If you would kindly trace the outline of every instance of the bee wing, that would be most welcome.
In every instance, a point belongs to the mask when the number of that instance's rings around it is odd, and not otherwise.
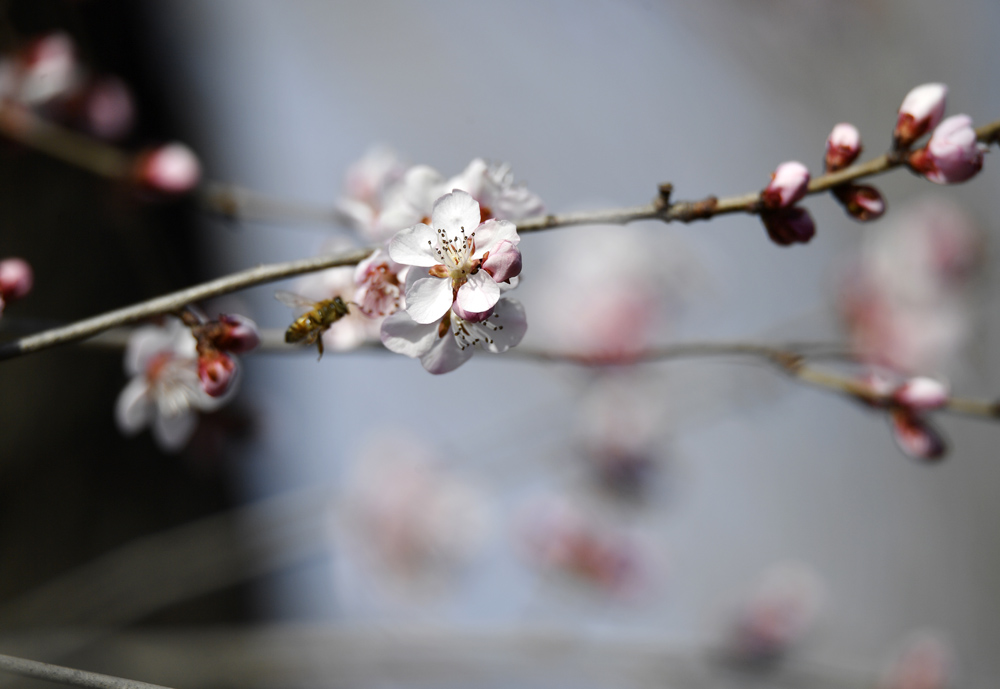
[[[283,290],[279,290],[274,294],[277,300],[290,307],[297,310],[306,309],[311,309],[316,306],[316,302],[299,294]]]

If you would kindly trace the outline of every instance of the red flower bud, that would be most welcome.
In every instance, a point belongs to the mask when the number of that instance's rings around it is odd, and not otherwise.
[[[833,172],[849,166],[858,156],[862,150],[860,135],[856,127],[848,123],[839,123],[833,129],[826,142],[825,166],[827,172]]]
[[[173,143],[148,150],[140,154],[136,162],[135,177],[138,183],[148,189],[167,194],[183,194],[193,189],[200,180],[201,173],[199,161],[191,149],[181,143]]]
[[[761,194],[761,199],[765,208],[773,210],[790,207],[799,200],[805,196],[810,178],[809,170],[801,163],[794,161],[789,161],[779,165],[772,175],[770,182]]]
[[[0,300],[9,301],[22,298],[29,293],[33,285],[33,271],[27,262],[19,258],[10,258],[0,261]]]
[[[236,362],[229,355],[216,351],[211,351],[200,355],[198,359],[198,373],[200,382],[203,389],[207,394],[213,397],[220,397],[226,393],[234,379],[236,374]]]
[[[795,243],[808,243],[815,234],[815,223],[806,209],[796,206],[775,211],[766,211],[761,213],[761,218],[769,236],[775,243],[781,246],[788,246]]]
[[[936,461],[943,457],[947,448],[943,437],[921,416],[905,408],[898,408],[890,411],[890,421],[897,444],[904,453],[914,458],[930,461]]]
[[[880,192],[872,186],[848,183],[835,187],[832,191],[835,197],[844,207],[847,213],[856,220],[863,222],[874,220],[882,216],[886,209],[886,204]]]
[[[213,343],[217,349],[228,352],[241,353],[249,351],[257,347],[260,342],[260,335],[257,325],[250,319],[240,315],[219,314],[218,321],[221,327],[213,338]]]
[[[917,87],[910,91],[904,99],[898,112],[897,123],[893,135],[896,148],[907,148],[928,131],[936,127],[943,117],[946,102],[947,88],[944,84],[936,83],[929,83]]]
[[[923,148],[911,154],[908,160],[910,167],[934,183],[943,184],[962,182],[970,178],[979,172],[983,164],[983,155],[987,148],[979,143],[971,119],[966,115],[956,115],[946,119],[936,127],[927,145]]]

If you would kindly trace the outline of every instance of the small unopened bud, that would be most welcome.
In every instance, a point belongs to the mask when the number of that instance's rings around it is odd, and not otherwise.
[[[33,272],[30,265],[24,260],[19,258],[10,258],[0,261],[0,299],[7,302],[22,298],[29,293],[33,285]]]
[[[886,209],[886,204],[880,192],[873,186],[848,183],[836,187],[832,190],[835,197],[843,206],[848,215],[861,222],[865,222],[877,219],[883,215]]]
[[[947,88],[944,84],[936,83],[930,83],[916,87],[907,94],[900,107],[896,125],[893,135],[896,148],[907,148],[928,131],[936,127],[943,117],[946,102]]]
[[[963,182],[975,175],[982,169],[985,147],[979,143],[970,117],[966,115],[956,115],[946,119],[936,127],[927,145],[923,148],[911,154],[908,160],[910,167],[934,183],[943,184]]]
[[[947,385],[937,380],[927,377],[920,376],[909,379],[895,390],[892,394],[893,400],[898,404],[908,408],[912,411],[925,411],[940,408],[948,402],[949,392]]]
[[[127,134],[132,126],[135,114],[135,107],[130,90],[121,79],[112,76],[101,78],[93,83],[87,95],[85,105],[85,115],[87,128],[95,135],[101,138],[112,140],[120,138]]]
[[[236,362],[229,355],[216,351],[211,351],[200,355],[198,359],[198,375],[203,390],[212,397],[219,397],[226,393],[234,379],[236,371]]]
[[[260,342],[260,334],[257,325],[250,319],[240,315],[219,314],[218,319],[220,326],[218,334],[213,338],[215,347],[220,350],[235,353],[241,353],[249,351],[257,347]]]
[[[453,304],[452,309],[457,317],[465,321],[472,322],[482,322],[489,318],[493,313],[495,307],[492,307],[486,311],[482,312],[473,312],[467,311],[460,306],[457,300]]]
[[[943,457],[947,448],[943,438],[924,418],[908,409],[898,408],[890,411],[890,421],[895,439],[900,449],[906,454],[914,458],[929,461],[936,461]]]
[[[809,170],[801,163],[794,161],[789,161],[779,165],[774,172],[770,182],[761,194],[761,199],[765,208],[773,210],[791,207],[796,202],[805,196],[810,178]]]
[[[199,161],[191,149],[181,143],[172,143],[148,150],[138,156],[135,174],[137,181],[143,186],[152,190],[168,194],[180,194],[188,192],[198,184],[201,173]]]
[[[482,264],[482,268],[493,277],[497,283],[509,283],[510,279],[519,275],[522,269],[522,260],[521,253],[515,244],[507,240],[502,240],[495,251],[490,252],[488,257]]]
[[[862,150],[860,135],[856,127],[848,123],[838,123],[833,129],[826,142],[825,165],[827,172],[833,172],[849,166],[858,156]]]
[[[761,218],[769,236],[775,243],[781,246],[788,246],[795,243],[808,243],[816,233],[815,223],[806,209],[796,206],[780,210],[761,213]]]

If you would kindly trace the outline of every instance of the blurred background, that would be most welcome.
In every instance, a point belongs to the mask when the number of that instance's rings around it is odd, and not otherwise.
[[[127,381],[119,345],[63,347],[2,363],[0,390],[0,651],[172,686],[617,686],[989,687],[1000,675],[997,427],[975,419],[936,417],[952,451],[939,465],[911,460],[897,449],[884,416],[744,361],[697,359],[597,369],[484,353],[451,374],[431,377],[416,361],[369,348],[354,352],[277,351],[245,355],[240,392],[225,408],[203,416],[184,448],[164,450],[147,431],[126,439],[115,426],[114,403]],[[348,194],[348,170],[377,145],[392,148],[401,166],[424,163],[452,178],[477,157],[504,164],[554,213],[645,204],[669,180],[682,200],[762,189],[778,162],[799,159],[819,174],[825,138],[838,121],[856,124],[871,157],[888,148],[899,102],[913,86],[935,80],[949,85],[948,114],[967,113],[980,125],[1000,117],[995,29],[1000,6],[985,0],[679,0],[672,2],[429,3],[10,1],[0,4],[5,73],[46,54],[36,42],[57,33],[73,97],[36,93],[5,91],[6,105],[131,152],[178,139],[197,152],[204,179],[238,185],[307,209],[331,209]],[[657,344],[695,340],[851,343],[879,363],[946,378],[962,396],[991,398],[1000,391],[993,244],[1000,173],[989,155],[982,173],[966,184],[944,189],[900,170],[875,180],[890,209],[877,223],[855,224],[828,195],[805,200],[819,230],[808,246],[776,248],[753,216],[725,216],[707,223],[564,229],[524,236],[520,299],[530,322],[524,348],[626,353]],[[199,194],[162,194],[47,157],[8,136],[0,140],[0,257],[22,256],[35,268],[35,291],[0,319],[5,338],[115,308],[250,266],[303,257],[368,240],[311,212],[273,220],[206,211]],[[267,285],[206,304],[205,311],[248,314],[264,329],[284,329],[294,316]],[[300,281],[276,287],[307,292]]]

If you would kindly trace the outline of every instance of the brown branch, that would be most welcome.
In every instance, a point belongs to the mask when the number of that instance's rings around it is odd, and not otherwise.
[[[162,686],[105,675],[6,655],[0,655],[0,670],[24,676],[58,683],[95,689],[167,689]]]

